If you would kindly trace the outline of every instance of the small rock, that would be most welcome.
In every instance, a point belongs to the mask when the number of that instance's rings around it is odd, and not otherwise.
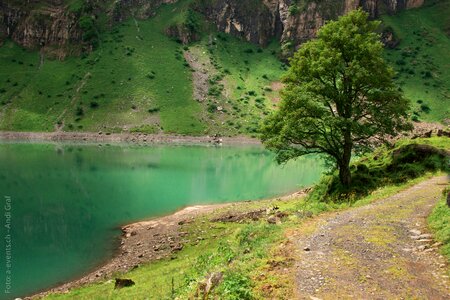
[[[421,231],[414,229],[408,231],[414,235],[420,235],[421,233]]]
[[[417,247],[418,252],[419,251],[423,251],[428,248],[428,245],[421,245]]]
[[[421,239],[430,239],[434,236],[431,234],[422,234],[418,237]]]
[[[434,241],[431,239],[419,239],[415,241],[418,242],[423,242],[428,243]]]
[[[267,219],[267,222],[270,224],[280,224],[281,222],[281,221],[278,217],[271,215],[273,216],[269,216]]]
[[[183,245],[181,244],[177,244],[173,247],[173,251],[179,251],[183,249]]]
[[[307,252],[311,250],[310,247],[306,246],[308,247],[304,247],[303,250]]]

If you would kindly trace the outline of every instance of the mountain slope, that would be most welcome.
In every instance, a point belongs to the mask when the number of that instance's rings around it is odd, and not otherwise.
[[[78,33],[68,42],[50,34],[48,43],[38,51],[23,48],[7,39],[0,48],[0,130],[13,131],[83,131],[111,133],[130,132],[155,133],[163,132],[196,135],[213,134],[232,135],[255,135],[261,118],[275,108],[279,100],[280,78],[287,67],[277,58],[295,49],[294,42],[286,43],[289,29],[302,30],[303,23],[293,22],[309,11],[301,5],[278,21],[285,20],[283,36],[276,36],[274,24],[273,35],[264,36],[265,25],[258,20],[258,10],[281,15],[293,2],[277,0],[261,3],[252,11],[251,1],[243,6],[249,13],[238,15],[231,5],[218,20],[214,17],[223,5],[222,1],[216,0],[213,7],[199,7],[204,1],[197,0],[165,1],[124,0],[113,2],[48,0],[39,7],[40,1],[32,1],[33,5],[27,6],[32,31],[29,35],[15,34],[12,38],[24,37],[18,42],[33,48],[41,29],[46,32],[47,25],[63,23],[74,13],[80,20],[94,20],[86,32]],[[448,64],[450,60],[448,30],[449,1],[430,1],[423,8],[412,9],[396,15],[386,15],[381,18],[400,40],[400,46],[385,53],[399,73],[397,80],[407,96],[414,101],[414,120],[443,121],[448,118],[450,69]],[[326,1],[310,13],[310,18],[318,13],[330,13],[331,3]],[[266,46],[262,47],[242,41],[259,35]],[[84,49],[81,56],[68,56],[62,61],[51,59]],[[53,23],[40,25],[39,20],[48,14],[54,16]],[[370,10],[374,16],[384,10],[383,5],[377,2],[376,10]],[[318,24],[324,21],[322,17],[309,29],[308,34],[313,34]],[[408,1],[404,7],[416,6],[423,2]],[[388,6],[387,11],[396,11],[403,8]],[[63,9],[68,10],[63,19],[58,19]],[[90,3],[93,8],[83,8],[82,3]],[[292,39],[302,39],[296,32]],[[20,14],[14,20],[20,23]],[[62,30],[56,31],[67,37]],[[240,40],[231,35],[242,36]]]
[[[263,94],[275,98],[278,94],[267,87],[280,77],[282,64],[268,49],[263,50],[254,45],[239,41],[234,38],[217,34],[214,30],[206,28],[203,38],[192,47],[192,51],[167,36],[164,31],[171,25],[183,21],[190,1],[182,1],[176,4],[162,5],[155,17],[145,20],[131,19],[116,26],[109,32],[102,34],[98,46],[92,53],[79,57],[68,57],[63,61],[49,60],[37,52],[23,49],[8,41],[0,49],[0,64],[5,67],[0,70],[0,130],[39,131],[63,130],[68,131],[99,131],[110,132],[137,131],[151,133],[163,131],[189,134],[222,133],[233,135],[255,131],[258,117],[271,107],[270,100],[263,98]],[[208,96],[204,99],[193,100],[193,70],[184,58],[188,56],[197,61],[203,60]],[[254,106],[256,100],[259,107]]]
[[[401,43],[394,49],[387,50],[386,56],[398,73],[397,78],[398,83],[404,91],[406,96],[412,100],[414,109],[415,120],[450,122],[450,5],[450,1],[429,1],[423,8],[405,11],[394,16],[384,15],[382,19],[386,26],[390,26]]]

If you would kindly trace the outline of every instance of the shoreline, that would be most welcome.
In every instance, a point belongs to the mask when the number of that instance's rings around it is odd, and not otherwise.
[[[35,141],[52,142],[84,142],[107,143],[123,143],[143,145],[165,144],[186,145],[262,145],[258,139],[245,136],[228,137],[212,136],[193,136],[170,134],[155,134],[133,133],[104,133],[100,132],[96,133],[92,132],[24,132],[0,131],[0,141],[27,141],[31,142]]]
[[[23,299],[39,299],[53,293],[65,293],[72,289],[104,280],[114,280],[113,276],[119,273],[125,273],[137,268],[141,265],[153,262],[170,257],[174,257],[178,251],[182,250],[184,244],[189,243],[184,238],[189,234],[183,231],[183,225],[194,222],[198,218],[208,213],[216,213],[223,209],[228,210],[236,209],[250,202],[268,202],[276,200],[290,201],[306,195],[310,191],[310,187],[298,191],[277,197],[255,200],[246,200],[226,203],[188,206],[167,215],[152,218],[123,225],[120,226],[122,233],[115,242],[117,246],[112,257],[107,258],[99,265],[89,270],[83,275],[67,282],[63,283],[28,296],[24,296]]]

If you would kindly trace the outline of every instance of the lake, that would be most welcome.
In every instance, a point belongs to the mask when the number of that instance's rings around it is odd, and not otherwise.
[[[78,277],[91,270],[112,256],[117,245],[121,225],[174,212],[186,206],[268,198],[289,193],[317,182],[324,168],[321,161],[313,157],[305,158],[280,166],[275,163],[273,154],[257,146],[151,146],[109,145],[57,143],[22,143],[0,142],[0,178],[1,216],[0,299],[9,299],[40,291]]]

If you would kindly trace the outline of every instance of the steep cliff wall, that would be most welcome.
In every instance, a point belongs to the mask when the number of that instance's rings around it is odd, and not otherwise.
[[[242,37],[249,41],[257,43],[264,44],[274,38],[280,39],[282,43],[291,43],[296,45],[315,36],[317,30],[327,20],[334,19],[343,14],[358,7],[363,7],[372,17],[376,17],[382,12],[394,13],[401,10],[421,6],[425,0],[305,0],[197,0],[196,9],[203,13],[208,19],[216,24],[219,30]]]
[[[77,16],[67,11],[62,0],[50,0],[44,1],[30,0],[28,1],[0,1],[0,44],[5,38],[9,37],[23,46],[29,48],[44,48],[48,47],[59,48],[65,48],[70,44],[78,44],[81,40],[82,33],[77,24]]]
[[[19,44],[28,48],[42,49],[48,52],[59,52],[58,56],[80,51],[95,46],[96,38],[101,28],[122,21],[131,16],[138,18],[147,18],[153,15],[155,11],[161,4],[174,2],[178,0],[22,0],[0,0],[0,44],[4,39],[9,37]],[[195,9],[204,14],[207,19],[216,24],[219,30],[245,39],[251,42],[264,45],[273,39],[279,39],[284,45],[294,47],[304,41],[314,37],[318,29],[326,20],[333,19],[357,7],[362,7],[375,17],[381,12],[394,13],[403,9],[421,6],[425,0],[195,0],[194,5]]]
[[[47,53],[51,52],[61,57],[71,53],[77,53],[84,49],[88,49],[95,45],[98,32],[116,22],[122,21],[128,17],[133,16],[137,18],[149,18],[161,4],[175,2],[175,0],[73,0],[0,0],[0,45],[6,38],[10,38],[22,46],[29,48],[40,49]]]

